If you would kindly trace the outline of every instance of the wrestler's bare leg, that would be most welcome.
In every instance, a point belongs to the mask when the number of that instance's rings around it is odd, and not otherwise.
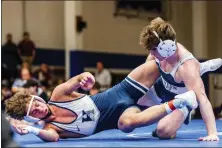
[[[187,106],[194,109],[196,108],[198,104],[197,105],[196,97],[195,93],[192,91],[190,91],[183,94],[177,96],[177,99],[175,99],[164,104],[156,105],[149,108],[141,112],[137,107],[131,107],[125,110],[123,114],[120,116],[118,124],[119,129],[123,131],[124,132],[132,132],[135,128],[140,127],[147,126],[152,124],[158,121],[162,118],[168,114],[170,114],[172,111],[176,109],[182,108],[186,106]],[[174,109],[172,110],[171,106],[173,103]],[[182,104],[186,104],[182,106],[181,107]]]
[[[152,61],[149,61],[139,66],[132,71],[128,76],[129,77],[138,82],[147,88],[151,88],[151,85],[152,87],[159,76],[160,76],[158,68],[156,64],[155,60],[150,60]]]

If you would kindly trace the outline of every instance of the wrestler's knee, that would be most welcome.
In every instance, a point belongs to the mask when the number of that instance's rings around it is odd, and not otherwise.
[[[169,127],[171,126],[168,126],[165,124],[166,125],[162,124],[158,124],[156,131],[155,131],[158,138],[163,139],[170,139],[174,138],[176,134],[175,135],[175,131],[174,131]]]
[[[135,120],[134,115],[122,115],[119,120],[118,123],[118,128],[122,131],[128,133],[133,131],[134,130]]]

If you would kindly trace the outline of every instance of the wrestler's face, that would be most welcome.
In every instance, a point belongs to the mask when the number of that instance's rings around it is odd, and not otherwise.
[[[160,61],[163,61],[165,58],[161,56],[157,50],[155,49],[151,50],[150,51],[151,55],[152,55]]]
[[[41,119],[45,117],[48,113],[49,110],[47,105],[44,103],[40,101],[36,100],[34,100],[32,104],[30,109],[29,116],[30,116]],[[28,110],[29,106],[30,102],[29,101],[26,105],[26,113]]]
[[[101,62],[97,62],[97,66],[96,66],[98,71],[101,72],[103,69],[103,63]]]

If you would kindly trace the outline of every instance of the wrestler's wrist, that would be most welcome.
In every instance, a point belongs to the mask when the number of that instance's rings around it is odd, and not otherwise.
[[[32,126],[28,126],[23,129],[27,130],[30,134],[31,133],[35,135],[38,135],[40,131],[40,129]]]

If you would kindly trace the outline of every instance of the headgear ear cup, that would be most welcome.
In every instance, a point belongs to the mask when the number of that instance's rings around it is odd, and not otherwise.
[[[154,35],[160,40],[160,42],[157,47],[156,46],[158,52],[162,57],[166,58],[173,55],[176,51],[177,47],[176,46],[176,41],[174,40],[175,41],[169,40],[165,40],[163,41],[161,40],[156,32],[157,31],[153,31]]]

